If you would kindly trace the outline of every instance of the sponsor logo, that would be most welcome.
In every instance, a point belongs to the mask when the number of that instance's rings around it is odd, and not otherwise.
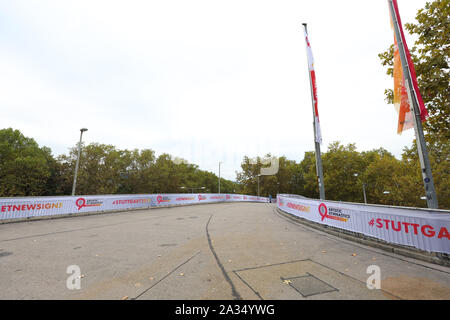
[[[184,201],[195,200],[195,197],[180,197],[176,198],[176,201]]]
[[[210,199],[224,199],[224,196],[211,196]]]
[[[113,201],[112,205],[134,204],[141,203],[150,203],[151,201],[151,199],[149,198],[145,198],[143,199],[131,199],[117,200]]]
[[[166,203],[170,202],[170,198],[166,196],[163,196],[159,195],[158,194],[157,199],[158,204],[166,202]]]
[[[205,197],[207,196],[198,195],[198,199],[199,201],[208,199]]]
[[[2,212],[19,211],[26,211],[45,210],[58,209],[62,208],[63,204],[62,202],[46,202],[48,203],[44,203],[22,204],[17,204],[3,205],[0,207],[0,211]]]
[[[295,203],[288,202],[286,206],[292,209],[304,212],[310,212],[310,206],[306,206],[298,204],[293,204]]]
[[[228,200],[232,198],[231,197],[230,195],[226,195],[226,199]]]
[[[103,203],[103,201],[99,199],[90,199],[86,200],[85,198],[78,198],[75,203],[78,208],[78,210],[80,210],[84,207],[92,207],[101,206]]]
[[[284,204],[282,200],[279,200],[278,202],[280,206],[284,206]]]
[[[369,222],[370,227],[376,227],[381,229],[392,230],[398,232],[417,235],[420,234],[430,238],[437,237],[438,239],[445,238],[450,241],[450,234],[446,227],[440,227],[439,231],[433,227],[429,225],[422,225],[415,223],[404,222],[387,219],[382,219],[380,218],[376,219],[372,218]]]
[[[321,217],[321,221],[324,221],[324,219],[330,219],[339,221],[344,222],[348,221],[349,218],[350,220],[350,215],[346,214],[342,212],[342,209],[338,208],[329,207],[329,208],[323,203],[321,203],[318,208],[318,211]]]

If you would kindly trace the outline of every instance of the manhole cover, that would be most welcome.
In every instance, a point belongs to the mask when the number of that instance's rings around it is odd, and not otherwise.
[[[395,297],[387,297],[385,292],[381,290],[368,290],[365,281],[360,281],[327,266],[308,259],[303,260],[289,261],[271,264],[261,265],[232,271],[242,282],[246,290],[239,291],[243,299],[248,300],[257,298],[267,300],[293,300],[316,299],[343,299],[350,300],[373,299],[390,299]]]
[[[291,287],[295,289],[298,292],[304,297],[308,297],[314,295],[325,293],[327,292],[338,291],[338,290],[325,282],[312,275],[307,272],[307,275],[295,277],[285,278],[281,278],[282,281],[287,281]]]

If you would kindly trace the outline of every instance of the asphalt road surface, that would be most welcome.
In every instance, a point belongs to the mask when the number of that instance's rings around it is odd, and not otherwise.
[[[190,300],[217,299],[221,300],[250,299],[450,299],[450,268],[420,261],[341,239],[313,229],[278,215],[273,204],[251,203],[224,203],[134,211],[58,219],[14,223],[0,225],[0,299],[175,299]],[[368,289],[367,277],[378,274],[372,270],[379,270],[380,289]]]

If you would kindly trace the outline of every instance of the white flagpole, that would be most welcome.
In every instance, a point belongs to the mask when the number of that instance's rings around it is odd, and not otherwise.
[[[317,119],[315,109],[316,101],[314,93],[313,82],[311,76],[311,72],[309,72],[310,83],[311,91],[312,102],[313,118],[314,138],[315,148],[316,170],[316,174],[318,179],[319,191],[321,200],[325,200],[325,194],[324,183],[322,162],[321,155],[320,147],[321,137],[316,132],[321,129],[318,128],[318,123],[316,124]],[[308,50],[311,50],[311,48],[308,49],[308,41],[305,37],[308,60],[309,56]],[[307,34],[307,24],[303,23],[306,36]],[[308,61],[308,70],[309,68],[310,61]]]

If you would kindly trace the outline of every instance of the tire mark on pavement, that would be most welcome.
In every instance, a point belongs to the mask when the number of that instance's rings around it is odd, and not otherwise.
[[[233,283],[229,277],[222,264],[216,253],[214,248],[212,244],[211,238],[209,232],[209,224],[213,216],[214,215],[211,215],[206,225],[206,233],[208,241],[209,247],[214,256],[217,263],[222,272],[223,275],[225,279],[229,284],[231,288],[232,294],[234,298],[234,300],[242,300],[242,299],[239,293],[237,292],[235,287]]]

